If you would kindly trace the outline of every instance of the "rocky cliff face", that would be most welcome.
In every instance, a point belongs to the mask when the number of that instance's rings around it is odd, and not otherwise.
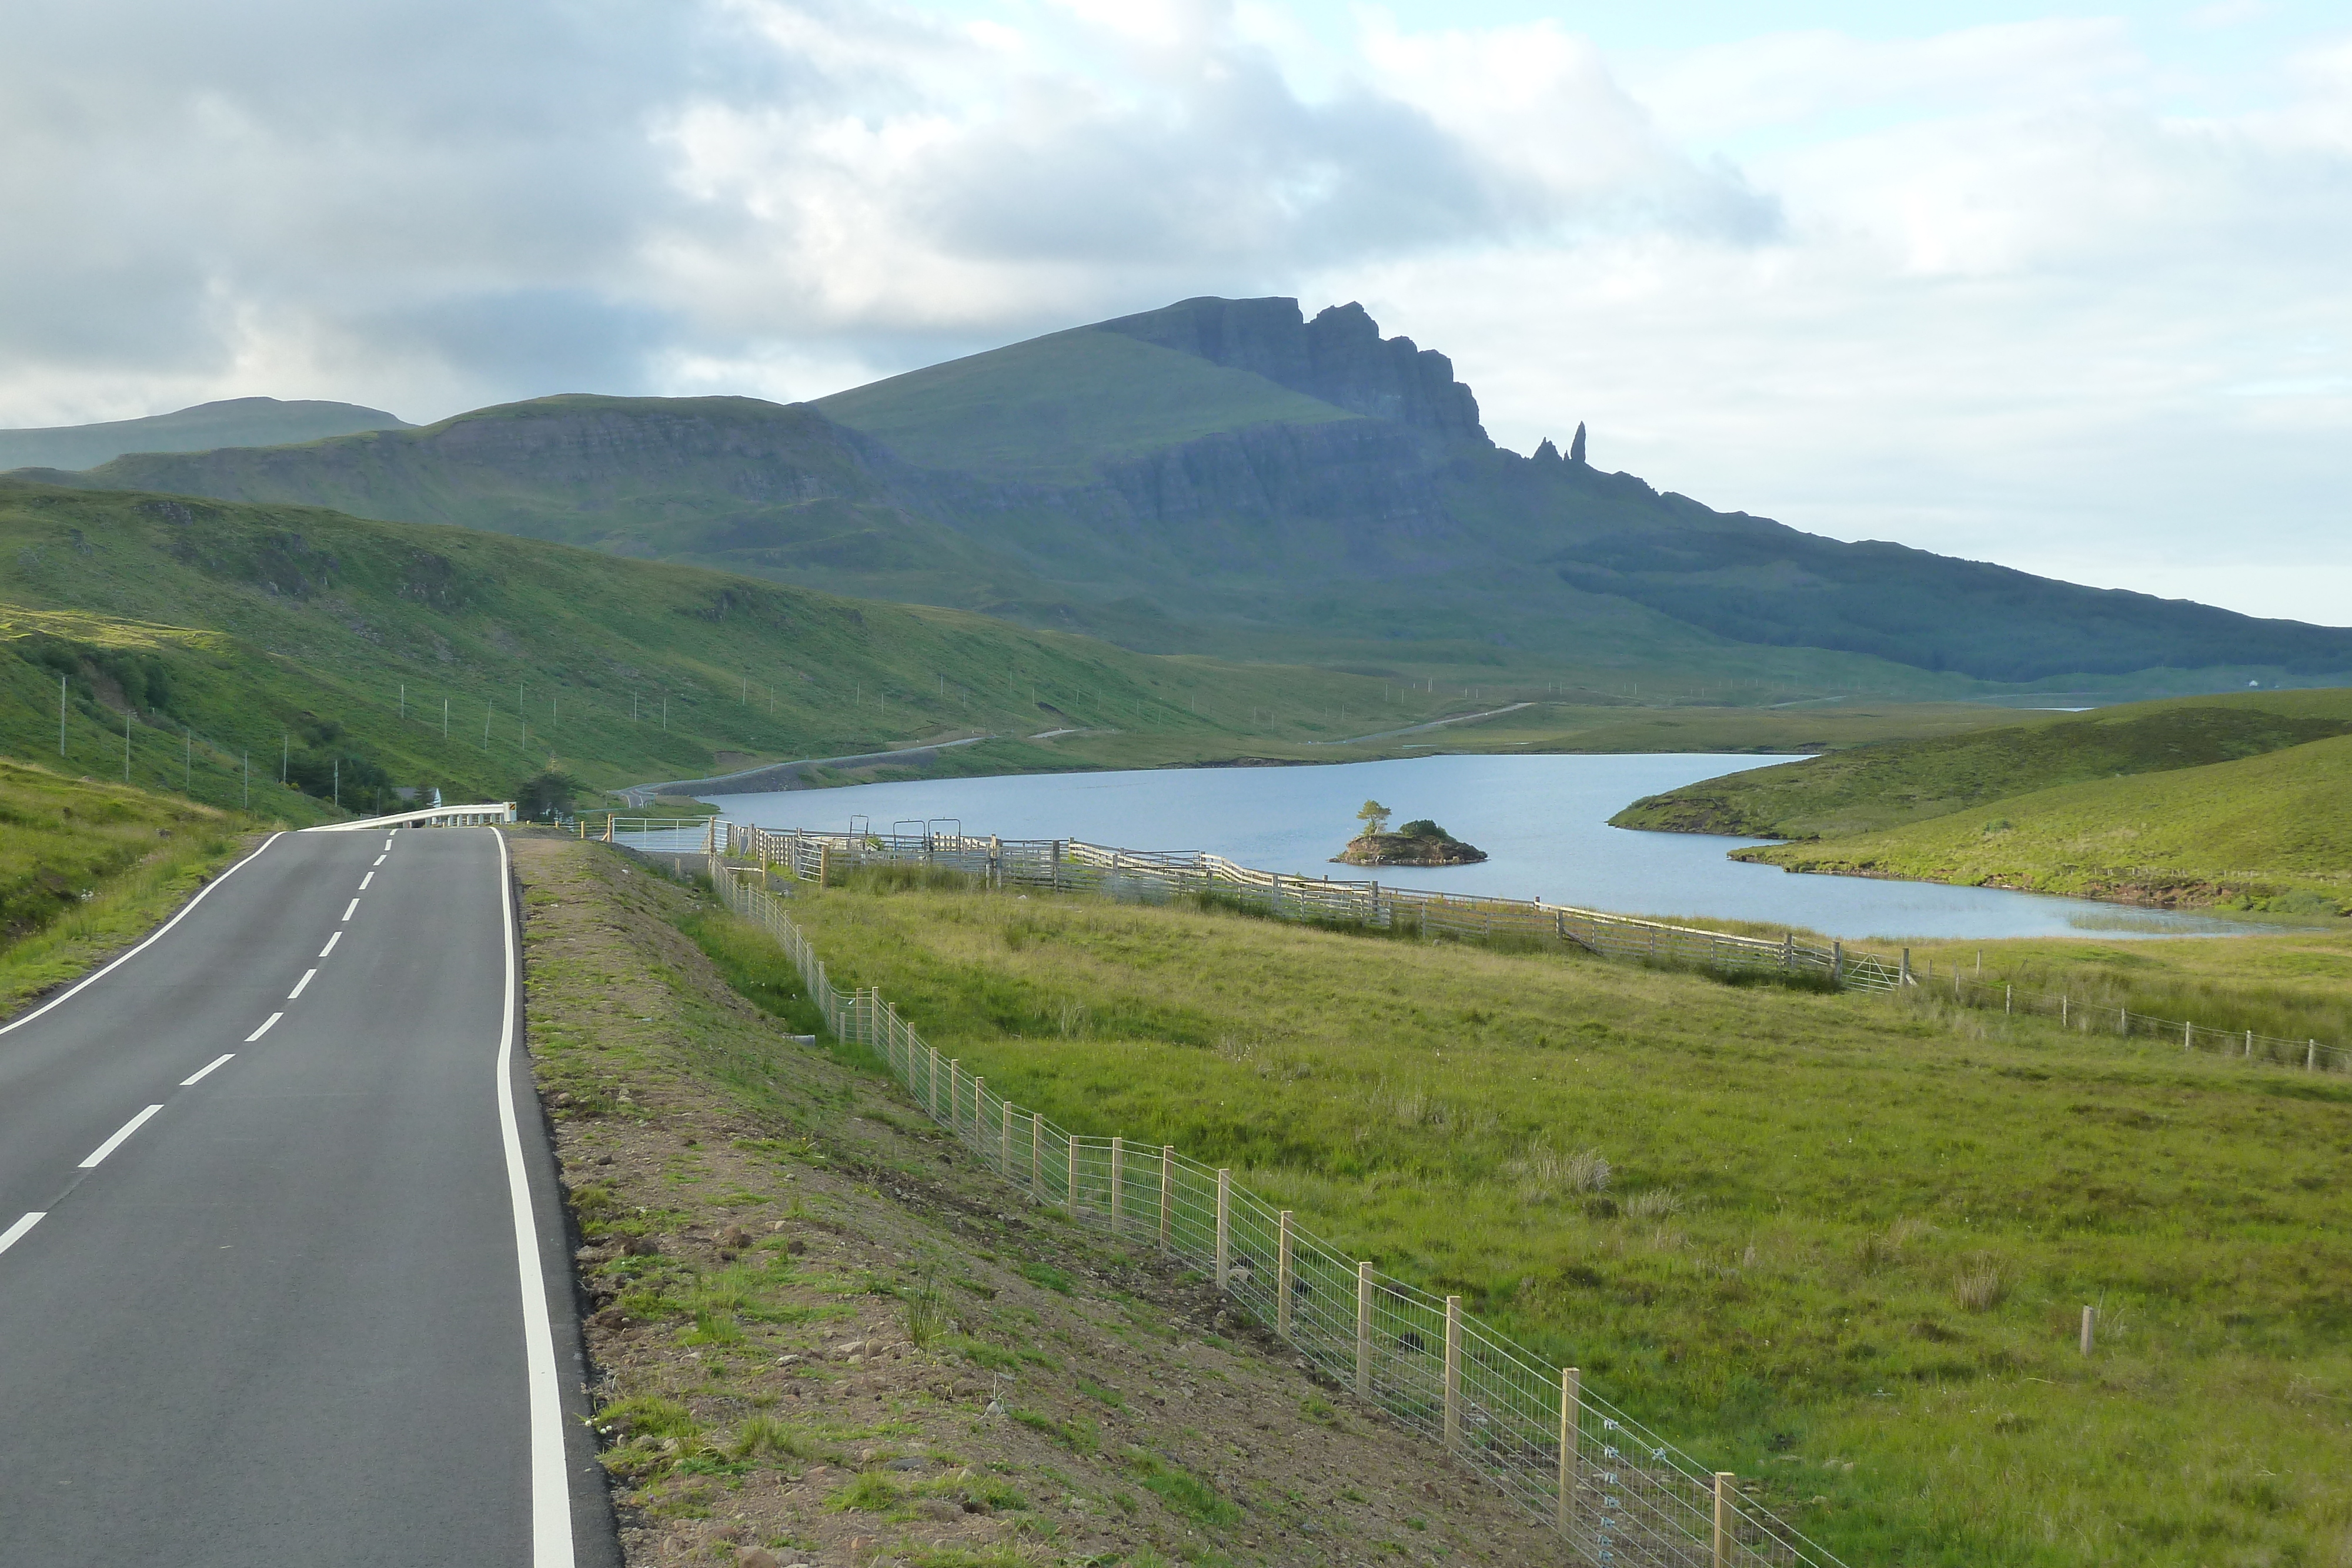
[[[1454,379],[1449,357],[1419,348],[1408,338],[1381,339],[1377,324],[1357,302],[1328,308],[1308,322],[1293,298],[1234,300],[1201,297],[1158,310],[1101,323],[1100,329],[1118,332],[1225,366],[1252,372],[1360,414],[1408,424],[1450,440],[1487,443],[1472,390]]]

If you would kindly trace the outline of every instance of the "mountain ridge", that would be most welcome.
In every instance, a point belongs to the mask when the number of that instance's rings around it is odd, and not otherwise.
[[[384,428],[408,428],[406,423],[381,410],[331,401],[278,399],[257,396],[210,402],[159,415],[73,426],[0,429],[0,469],[42,467],[72,470],[93,466],[127,454],[142,452],[195,452],[238,446],[273,446]]]
[[[1672,671],[1761,702],[1830,687],[1948,696],[2062,681],[2193,691],[2352,672],[2352,630],[2273,621],[2123,591],[2094,589],[1883,542],[1846,543],[1700,502],[1585,462],[1583,436],[1525,457],[1493,444],[1446,356],[1381,331],[1356,303],[1306,316],[1294,298],[1202,298],[1026,340],[795,405],[749,399],[615,399],[579,393],[472,412],[432,425],[264,450],[127,456],[51,482],[325,506],[389,520],[446,522],[740,571],[853,595],[970,608],[1152,647],[1446,669],[1500,663],[1528,671]]]

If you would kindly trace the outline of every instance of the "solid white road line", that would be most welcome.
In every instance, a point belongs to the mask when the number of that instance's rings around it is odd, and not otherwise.
[[[305,971],[306,972],[288,997],[287,1000],[298,999],[318,971],[315,967]]]
[[[181,1086],[185,1087],[196,1084],[224,1065],[234,1059],[235,1053],[224,1053],[209,1064],[181,1082]]]
[[[513,1218],[524,1328],[530,1430],[530,1463],[534,1568],[572,1568],[575,1563],[558,1374],[551,1320],[514,1101],[512,1060],[516,1006],[517,956],[512,911],[507,896],[511,879],[504,834],[496,834],[500,856],[496,891],[504,941],[505,988],[497,1069],[499,1111]]]
[[[46,1217],[46,1210],[26,1213],[5,1231],[0,1231],[0,1253],[4,1253]]]
[[[341,917],[341,921],[349,921],[360,900],[355,896],[350,903]]]
[[[257,849],[205,886],[191,900],[146,939],[48,1002],[0,1029],[1,1035],[30,1022],[100,979],[160,940],[215,889],[269,847],[279,834],[274,833]]]
[[[273,1012],[258,1028],[247,1037],[246,1043],[251,1043],[259,1040],[284,1016],[282,1012]]]
[[[372,882],[374,873],[373,870],[364,874],[360,889],[363,893]]]
[[[132,1118],[82,1161],[77,1168],[87,1169],[95,1168],[151,1118],[163,1108],[161,1104],[151,1104]]]
[[[342,933],[339,931],[332,934],[318,956],[321,959],[325,958],[331,951],[340,939]]]

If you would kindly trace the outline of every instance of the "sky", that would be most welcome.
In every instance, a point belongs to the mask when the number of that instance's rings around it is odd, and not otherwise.
[[[0,28],[0,426],[122,418],[246,394],[345,399],[419,421],[556,391],[805,398],[993,345],[1202,293],[1363,303],[1388,331],[1450,354],[1496,440],[1521,452],[1588,424],[1592,461],[1707,502],[1843,538],[1885,538],[2065,578],[2338,625],[2352,614],[2352,7],[2302,0],[2094,6],[1688,0],[1669,6],[1476,0],[1376,5],[1336,0],[247,0],[222,8],[131,0],[14,0]]]

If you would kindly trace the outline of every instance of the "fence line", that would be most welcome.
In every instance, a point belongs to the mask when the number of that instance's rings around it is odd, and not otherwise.
[[[1150,901],[1188,894],[1248,904],[1277,917],[1482,939],[1500,937],[1542,946],[1579,947],[1606,956],[1715,969],[1808,976],[1841,989],[1950,995],[1959,1004],[2053,1017],[2070,1027],[2180,1041],[2184,1048],[2305,1071],[2352,1071],[2352,1051],[2312,1040],[2289,1040],[2084,1004],[2063,994],[2036,993],[1916,967],[1907,948],[1892,955],[1798,940],[1792,932],[1775,941],[1545,902],[1388,887],[1376,881],[1310,877],[1255,870],[1212,853],[1112,848],[1074,840],[1016,840],[944,833],[894,834],[782,831],[715,820],[678,824],[621,841],[675,852],[706,848],[821,882],[841,871],[877,864],[922,864],[970,874],[993,887],[1022,885]]]
[[[1534,1512],[1586,1561],[1611,1568],[1843,1568],[1840,1561],[1747,1496],[1730,1473],[1710,1471],[1583,1385],[1578,1369],[1557,1369],[1464,1310],[1460,1296],[1435,1297],[1339,1251],[1232,1176],[1165,1146],[1132,1145],[1121,1138],[1078,1135],[1003,1098],[929,1044],[873,988],[836,989],[816,952],[757,873],[725,863],[716,835],[706,862],[715,888],[733,911],[768,930],[791,957],[834,1035],[871,1048],[907,1092],[994,1174],[1076,1221],[1159,1249],[1204,1272],[1219,1290],[1340,1386],[1378,1407]]]

